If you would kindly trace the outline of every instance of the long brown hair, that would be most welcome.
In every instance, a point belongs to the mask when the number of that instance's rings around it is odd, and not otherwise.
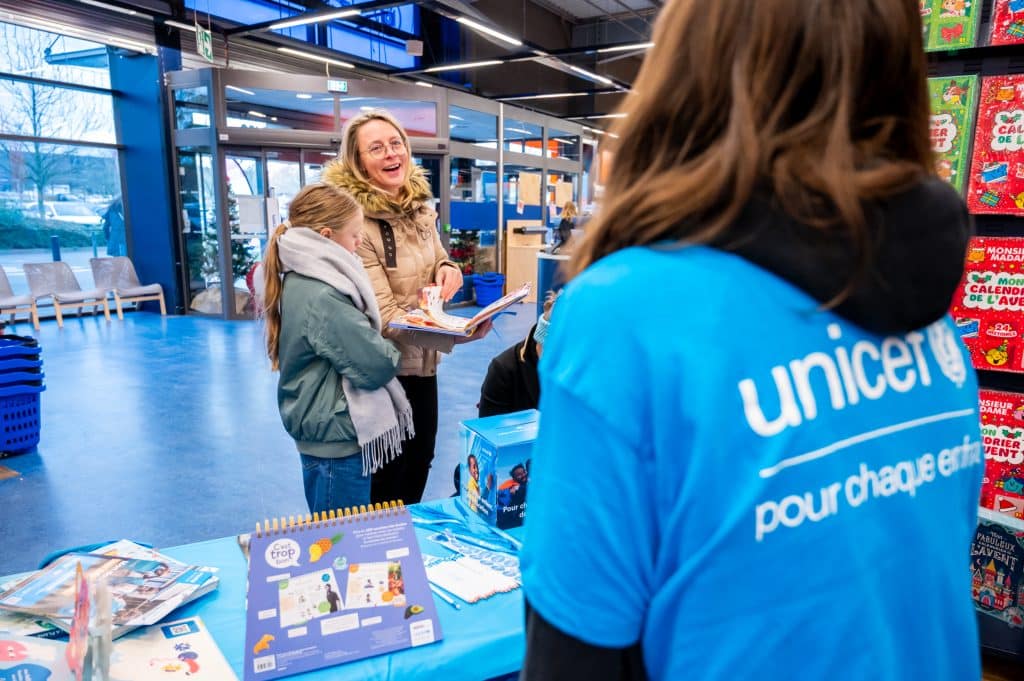
[[[654,30],[654,42],[622,111],[629,116],[617,121],[612,166],[601,205],[568,266],[573,276],[601,257],[626,247],[668,240],[687,243],[707,243],[723,237],[757,188],[770,192],[788,215],[815,227],[838,226],[849,231],[858,251],[859,274],[868,265],[870,254],[864,203],[898,193],[933,171],[928,129],[929,107],[918,3],[912,0],[668,0]]]
[[[293,198],[289,206],[288,220],[279,225],[269,239],[263,262],[264,290],[262,305],[266,328],[267,352],[274,371],[279,368],[278,354],[281,323],[280,301],[283,285],[281,275],[283,269],[279,257],[278,241],[288,229],[311,229],[318,232],[325,228],[335,231],[345,226],[360,213],[361,208],[348,192],[331,185],[320,182],[304,186]]]

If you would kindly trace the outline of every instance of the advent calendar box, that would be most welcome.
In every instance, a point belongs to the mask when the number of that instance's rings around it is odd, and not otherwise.
[[[533,444],[539,427],[539,412],[534,409],[509,414],[473,419],[462,422],[460,429],[464,457],[460,464],[460,501],[471,511],[498,528],[504,529],[523,525],[526,509],[526,497],[529,478]]]
[[[1024,239],[1003,237],[977,237],[970,240],[961,284],[954,296],[951,312],[961,332],[962,337],[970,352],[973,366],[979,369],[1012,372],[1024,372],[1024,272]]]
[[[985,472],[980,502],[981,506],[1001,514],[1024,519],[1024,394],[981,389],[979,393],[981,427],[985,456]]]
[[[971,566],[972,594],[978,616],[980,641],[983,647],[1020,658],[1024,653],[1024,522],[980,508],[978,526],[971,548]]]
[[[970,212],[980,214],[1024,215],[1024,75],[1005,75],[982,78],[981,84],[967,201]]]

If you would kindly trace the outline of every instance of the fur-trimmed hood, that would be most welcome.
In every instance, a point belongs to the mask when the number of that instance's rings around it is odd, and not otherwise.
[[[349,192],[363,209],[367,217],[386,219],[404,216],[417,211],[420,207],[433,199],[430,186],[422,168],[414,164],[412,174],[401,190],[397,198],[393,198],[370,183],[357,177],[339,160],[333,160],[325,166],[321,175],[321,181],[336,186]]]

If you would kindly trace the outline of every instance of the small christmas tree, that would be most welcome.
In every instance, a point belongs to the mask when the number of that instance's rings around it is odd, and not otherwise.
[[[241,239],[241,233],[238,202],[234,193],[228,184],[228,217],[231,237],[230,242],[232,275],[235,280],[245,277],[254,261],[245,240]],[[204,243],[203,254],[202,273],[208,285],[219,281],[219,253],[218,242],[216,237],[217,227],[216,222],[209,225],[213,232],[213,238]]]

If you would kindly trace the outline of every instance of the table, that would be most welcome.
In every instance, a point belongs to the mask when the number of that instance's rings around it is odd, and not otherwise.
[[[521,590],[499,595],[472,605],[463,604],[459,611],[435,597],[443,639],[438,643],[362,660],[288,678],[297,680],[330,679],[334,681],[403,681],[421,679],[453,681],[480,681],[511,674],[519,670],[525,649],[523,598]],[[240,680],[243,676],[247,566],[235,536],[162,549],[163,553],[190,564],[219,567],[220,586],[215,592],[177,610],[171,617],[201,616]],[[446,551],[426,539],[431,530],[416,527],[422,551],[429,554],[444,555]],[[431,509],[458,517],[454,498],[426,503]],[[521,529],[510,532],[515,536]]]

